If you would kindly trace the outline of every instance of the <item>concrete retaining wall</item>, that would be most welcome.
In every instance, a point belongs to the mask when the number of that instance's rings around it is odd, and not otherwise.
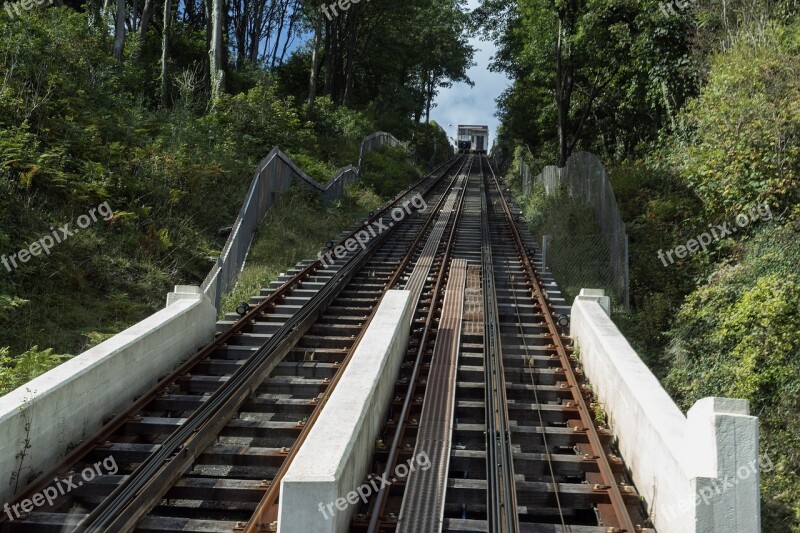
[[[215,328],[216,308],[208,297],[201,294],[199,287],[178,286],[168,297],[167,307],[106,341],[66,362],[0,398],[0,500],[8,500],[15,491],[15,478],[19,472],[18,489],[23,488],[30,476],[39,474],[53,467],[71,448],[100,427],[104,418],[130,404],[136,396],[152,386],[177,364],[213,338]],[[19,454],[24,450],[26,438],[30,444],[21,466]]]
[[[349,530],[350,521],[359,503],[357,495],[348,502],[346,495],[362,485],[371,465],[377,434],[385,423],[387,407],[393,396],[400,365],[408,346],[409,330],[413,307],[409,291],[387,291],[378,310],[335,389],[281,483],[281,491],[278,528],[279,533],[331,533]]]
[[[699,401],[684,415],[612,322],[604,306],[608,303],[602,291],[583,289],[572,306],[571,333],[580,349],[580,358],[587,376],[599,401],[607,414],[621,453],[659,533],[755,533],[760,531],[758,432],[758,418],[749,415],[748,401],[723,398],[706,398]]]

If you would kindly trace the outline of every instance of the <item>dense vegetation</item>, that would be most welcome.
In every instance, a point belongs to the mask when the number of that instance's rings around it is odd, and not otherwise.
[[[499,101],[502,124],[501,145],[505,153],[525,157],[534,167],[563,161],[577,149],[593,151],[605,161],[630,238],[632,310],[616,312],[615,319],[682,408],[687,410],[697,399],[712,395],[746,398],[761,421],[761,451],[768,454],[776,467],[762,476],[763,531],[770,532],[800,531],[800,430],[795,413],[800,396],[800,364],[796,356],[800,343],[800,304],[798,286],[800,247],[800,32],[796,1],[669,2],[610,0],[521,0],[510,3],[486,0],[480,11],[480,27],[501,46],[494,67],[508,73],[514,83]],[[751,213],[769,213],[703,250],[664,266],[657,251],[670,250],[712,227]],[[548,200],[526,200],[533,224],[541,226],[553,210]],[[560,231],[551,222],[549,231]]]
[[[0,393],[15,387],[65,359],[101,341],[162,307],[166,293],[177,283],[198,284],[205,276],[225,241],[224,228],[232,224],[258,162],[277,144],[318,181],[328,181],[338,167],[358,162],[361,138],[377,130],[389,131],[408,144],[412,158],[428,168],[450,155],[447,134],[428,117],[439,89],[465,77],[473,52],[467,44],[466,17],[457,1],[412,0],[397,6],[367,2],[328,20],[319,1],[123,0],[111,2],[67,0],[26,10],[15,2],[0,10],[0,254],[6,262],[0,264]],[[358,211],[375,205],[417,173],[407,167],[387,181],[369,177],[364,187],[318,220],[300,214],[311,200],[289,195],[281,212],[309,224],[328,223],[318,230],[307,228],[302,252],[344,228]],[[65,239],[33,257],[20,250],[56,235]],[[448,20],[423,32],[406,31],[420,20]],[[96,219],[70,236],[58,230],[68,223],[73,230],[94,210]],[[401,165],[398,154],[384,155],[393,165]]]

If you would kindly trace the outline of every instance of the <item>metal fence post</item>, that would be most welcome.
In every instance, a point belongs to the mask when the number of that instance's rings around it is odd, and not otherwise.
[[[542,235],[542,269],[543,273],[547,271],[547,261],[548,243],[551,237],[550,235]]]
[[[624,305],[626,310],[630,310],[630,300],[629,267],[629,258],[628,237],[626,233],[624,240],[624,266],[623,264],[624,272]]]

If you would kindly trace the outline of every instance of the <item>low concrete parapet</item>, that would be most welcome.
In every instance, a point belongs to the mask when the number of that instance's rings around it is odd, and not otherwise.
[[[610,319],[603,291],[583,289],[572,306],[571,333],[579,348],[584,371],[607,415],[621,454],[631,472],[634,483],[645,501],[656,530],[661,533],[755,533],[760,531],[758,419],[749,415],[748,401],[728,398],[705,398],[699,401],[684,415]]]
[[[281,483],[278,528],[278,533],[331,533],[349,530],[349,525],[359,499],[356,489],[361,487],[371,465],[376,437],[386,420],[387,407],[393,396],[401,362],[408,346],[410,324],[414,307],[409,291],[389,290],[386,294],[337,385],[293,461]]]
[[[71,359],[0,398],[0,499],[8,500],[16,490],[24,487],[30,478],[52,468],[74,446],[100,428],[105,418],[129,405],[137,395],[151,387],[177,364],[213,338],[215,327],[216,309],[210,299],[202,294],[199,287],[179,286],[168,296],[166,308],[87,351]]]

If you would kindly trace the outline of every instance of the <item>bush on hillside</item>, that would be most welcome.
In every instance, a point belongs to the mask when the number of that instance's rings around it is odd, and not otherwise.
[[[709,396],[744,398],[750,401],[751,413],[760,417],[761,453],[768,453],[776,468],[762,474],[763,531],[799,531],[800,526],[800,419],[795,415],[800,397],[800,330],[800,274],[797,269],[797,259],[800,255],[800,228],[785,227],[781,229],[765,228],[754,238],[737,246],[738,260],[720,266],[703,285],[689,295],[678,313],[670,335],[672,367],[664,383],[683,409],[687,409],[698,399]]]
[[[770,26],[762,41],[753,41],[745,35],[730,50],[713,57],[708,81],[700,96],[690,103],[682,117],[691,133],[688,139],[680,139],[675,146],[675,160],[695,192],[702,197],[709,211],[735,215],[760,202],[767,202],[775,209],[791,209],[793,219],[800,214],[800,87],[800,21],[791,26]]]
[[[388,198],[396,194],[400,191],[411,186],[419,176],[419,171],[410,160],[407,150],[402,147],[383,147],[368,154],[362,163],[362,174],[358,186],[372,189],[380,196]]]

